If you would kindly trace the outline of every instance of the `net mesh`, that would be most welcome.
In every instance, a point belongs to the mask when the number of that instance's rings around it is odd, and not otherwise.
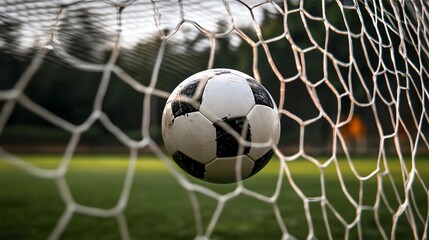
[[[368,231],[376,231],[376,236],[386,239],[393,238],[404,228],[408,238],[426,239],[428,231],[428,206],[427,169],[420,167],[429,150],[429,71],[429,8],[424,0],[396,1],[378,0],[318,1],[92,1],[16,1],[0,3],[0,45],[3,56],[8,55],[21,62],[20,69],[2,69],[0,132],[2,138],[1,159],[39,178],[44,178],[54,182],[65,207],[48,238],[59,239],[77,214],[116,219],[121,238],[131,239],[125,211],[128,204],[139,155],[148,153],[155,154],[189,196],[195,222],[195,238],[211,238],[230,202],[243,196],[268,204],[282,237],[289,240],[297,234],[293,222],[295,218],[303,218],[305,225],[300,227],[307,239],[324,236],[329,239],[340,237],[364,239]],[[172,165],[159,140],[160,109],[173,88],[190,74],[213,67],[230,67],[248,73],[268,88],[276,100],[282,125],[280,145],[274,147],[279,166],[276,181],[268,194],[256,191],[240,181],[227,192],[216,191],[215,187],[190,179]],[[102,125],[107,136],[129,152],[128,165],[120,194],[113,208],[83,205],[74,198],[67,176],[74,154],[85,146],[88,137],[95,125]],[[20,151],[31,151],[47,144],[14,144],[8,133],[20,120],[19,114],[36,116],[33,124],[48,124],[66,134],[60,162],[54,170],[34,164],[20,155]],[[199,198],[200,193],[216,201],[216,208],[205,223]],[[299,199],[302,213],[299,217],[287,213],[290,194]],[[44,82],[40,81],[48,70],[57,77]],[[308,179],[305,183],[298,173],[303,165]],[[79,85],[79,93],[70,94],[66,88]],[[131,94],[120,94],[111,89],[131,89]],[[119,103],[126,97],[135,106],[124,106]],[[130,132],[129,125],[137,126],[138,131]],[[67,95],[67,101],[63,101],[62,94]],[[332,227],[334,222],[341,230]]]

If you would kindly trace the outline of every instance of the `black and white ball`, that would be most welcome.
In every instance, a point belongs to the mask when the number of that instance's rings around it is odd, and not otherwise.
[[[278,142],[280,133],[280,126],[277,109],[274,100],[266,89],[250,76],[235,70],[225,69],[213,69],[197,73],[191,76],[178,85],[171,94],[166,103],[162,118],[162,135],[166,149],[178,166],[191,175],[199,179],[215,183],[231,183],[241,179],[245,179],[259,172],[270,160],[274,153],[271,147]]]

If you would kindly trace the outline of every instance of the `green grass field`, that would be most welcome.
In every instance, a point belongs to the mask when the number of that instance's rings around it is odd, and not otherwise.
[[[187,193],[167,170],[164,163],[152,157],[142,157],[138,161],[130,197],[125,213],[131,237],[135,239],[193,239],[196,233],[191,204]],[[35,177],[4,161],[0,161],[0,239],[46,239],[55,226],[65,207],[54,181]],[[78,204],[109,209],[116,205],[122,189],[128,162],[126,155],[78,155],[72,159],[66,178],[74,198]],[[281,239],[281,233],[271,205],[245,195],[241,195],[227,202],[213,233],[212,239]],[[117,223],[114,218],[101,218],[75,214],[60,239],[120,239]],[[302,202],[285,177],[278,203],[288,231],[299,239],[305,239],[309,233]],[[308,198],[321,195],[320,178],[320,170],[303,159],[288,164],[294,181]],[[356,216],[355,210],[346,198],[340,186],[335,168],[329,165],[324,171],[327,198],[349,224]],[[251,179],[244,181],[244,186],[249,189],[268,196],[273,194],[278,176],[279,161],[274,158],[265,169]],[[380,239],[381,237],[374,220],[374,211],[362,211],[361,227],[364,239]],[[316,236],[320,239],[327,239],[320,202],[309,203]],[[341,160],[340,165],[347,189],[354,199],[359,200],[359,182],[352,173],[346,161]],[[197,194],[200,203],[204,229],[206,229],[217,204],[215,200],[201,194]],[[364,205],[374,205],[377,194],[377,178],[372,178],[362,184],[363,197],[362,201]],[[25,159],[44,168],[55,168],[59,162],[59,156],[51,155],[25,155]],[[427,194],[417,181],[413,186],[414,194],[417,208],[427,217]],[[397,225],[395,234],[398,239],[410,239],[414,237],[404,214]],[[340,222],[328,211],[329,222],[334,239],[344,239],[345,230]],[[392,215],[382,203],[379,210],[380,220],[387,235],[391,235]],[[354,162],[359,173],[363,175],[370,173],[375,168],[375,160],[363,158]],[[386,176],[383,180],[383,191],[390,204],[395,210],[399,205],[389,180]],[[400,198],[404,198],[399,165],[393,160],[389,166],[391,174],[394,178]],[[236,184],[218,185],[192,180],[220,193],[225,193],[235,190]],[[425,185],[429,183],[429,161],[422,159],[417,162],[419,172],[424,178]],[[350,239],[357,239],[358,226],[350,230]],[[425,223],[417,222],[420,237]]]

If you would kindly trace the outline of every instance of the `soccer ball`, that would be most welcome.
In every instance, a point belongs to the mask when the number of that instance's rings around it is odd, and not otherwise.
[[[174,89],[167,101],[162,115],[162,135],[166,150],[172,157],[176,164],[186,172],[196,178],[215,183],[230,183],[250,177],[260,171],[270,160],[274,153],[272,146],[278,142],[280,133],[280,126],[277,109],[274,100],[266,89],[250,76],[235,70],[225,69],[213,69],[196,73],[185,80]]]

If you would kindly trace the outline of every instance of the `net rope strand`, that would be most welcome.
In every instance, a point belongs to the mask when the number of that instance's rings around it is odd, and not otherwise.
[[[34,31],[34,36],[41,37],[42,46],[13,87],[0,91],[0,135],[5,131],[12,113],[19,105],[62,130],[72,133],[57,169],[46,169],[35,165],[0,146],[1,159],[36,177],[50,179],[54,182],[65,208],[48,238],[53,240],[61,237],[75,214],[116,219],[121,239],[132,239],[125,212],[129,199],[140,149],[147,148],[161,160],[176,180],[187,192],[193,211],[196,239],[208,239],[216,233],[216,227],[229,202],[244,194],[271,207],[283,239],[295,239],[289,231],[288,218],[295,218],[286,214],[280,209],[284,202],[282,196],[287,184],[301,201],[307,226],[307,239],[317,238],[320,234],[312,207],[316,204],[320,205],[324,231],[329,239],[335,238],[330,222],[336,220],[344,227],[344,238],[348,239],[355,230],[360,240],[365,236],[364,214],[371,213],[380,236],[384,239],[394,239],[399,224],[408,223],[414,239],[427,239],[429,209],[420,206],[415,197],[415,191],[423,191],[428,199],[428,187],[418,167],[419,151],[429,152],[427,128],[429,121],[428,105],[429,101],[428,81],[429,43],[428,29],[429,7],[423,0],[405,1],[369,0],[355,1],[324,0],[320,1],[222,1],[218,3],[228,19],[226,29],[218,32],[211,29],[211,25],[204,21],[198,21],[198,14],[187,12],[192,4],[205,4],[185,1],[167,2],[178,10],[178,21],[167,15],[165,5],[162,1],[143,2],[134,0],[118,2],[106,0],[98,3],[79,1],[63,5],[41,1],[41,5],[50,11],[38,25],[30,22],[25,16],[34,16],[32,3],[17,2],[20,8],[0,6],[1,16],[22,10],[24,17],[11,14]],[[238,182],[231,192],[221,193],[190,180],[173,166],[171,161],[151,135],[151,104],[156,97],[167,98],[169,93],[156,87],[160,82],[160,72],[167,57],[170,45],[182,45],[178,36],[187,28],[191,28],[207,39],[210,49],[206,67],[212,69],[218,54],[219,40],[234,35],[240,39],[241,44],[247,44],[252,57],[251,71],[256,80],[265,83],[260,71],[264,60],[279,85],[279,117],[289,119],[299,126],[298,147],[295,152],[289,152],[273,145],[280,162],[277,181],[272,194],[265,194],[252,190],[243,182]],[[98,121],[129,150],[128,165],[119,197],[115,206],[109,209],[83,205],[76,201],[65,176],[82,135],[90,129]],[[92,106],[92,112],[82,124],[76,125],[60,117],[26,95],[25,90],[47,57],[50,50],[67,64],[80,71],[101,73],[100,82]],[[132,76],[125,67],[118,64],[121,48],[129,41],[125,36],[127,14],[135,14],[141,5],[150,6],[151,17],[160,40],[151,72],[146,84]],[[91,62],[72,55],[65,49],[60,34],[66,17],[71,16],[70,10],[85,7],[101,16],[98,20],[111,35],[110,56],[106,63]],[[112,77],[117,77],[135,91],[144,94],[141,129],[142,139],[138,141],[131,138],[103,112],[103,105]],[[377,143],[375,168],[371,172],[362,173],[342,129],[351,123],[359,108],[369,108],[379,139]],[[288,87],[295,82],[301,82],[319,114],[305,118],[287,108],[286,102]],[[306,141],[311,125],[325,120],[331,128],[329,159],[313,156]],[[320,195],[310,194],[301,187],[293,171],[293,164],[303,161],[319,170]],[[327,193],[327,176],[329,168],[333,168],[343,195],[355,213],[352,218],[345,216]],[[272,56],[274,45],[283,41],[290,46],[296,73],[287,76],[278,69],[283,63]],[[265,10],[282,17],[282,32],[275,36],[266,35],[260,17],[260,12]],[[336,98],[337,112],[332,116],[326,110],[317,89],[325,85]],[[217,205],[207,223],[203,222],[201,205],[197,193],[217,201]],[[296,14],[299,18],[308,38],[308,43],[300,43],[295,39],[293,27],[287,24]],[[323,76],[314,80],[309,71],[309,64],[316,64],[306,58],[311,53],[320,54]],[[329,50],[336,36],[346,38],[348,58],[344,59]],[[313,37],[311,22],[321,22],[326,30],[323,45]],[[350,189],[343,173],[344,163],[354,176],[358,186],[357,193]],[[374,181],[377,190],[373,204],[365,201],[366,185]],[[393,223],[387,227],[380,220],[380,208],[387,208]],[[397,161],[401,168],[399,179],[390,169],[392,161]],[[337,26],[331,15],[333,9],[337,9],[343,26]],[[116,11],[116,18],[111,21],[101,13],[107,9]],[[308,8],[309,3],[320,4],[321,17]],[[242,19],[250,23],[255,36],[243,30]],[[357,15],[358,31],[349,22],[351,12]],[[354,51],[358,43],[361,47],[365,65],[358,61],[359,53]],[[391,157],[386,149],[392,140],[395,156]],[[239,134],[232,134],[240,141],[242,149],[247,143]],[[333,68],[337,83],[331,81],[329,68]],[[394,199],[389,199],[387,188],[392,190]],[[387,94],[380,89],[381,84],[387,85]],[[387,113],[381,115],[379,107],[387,108]],[[366,80],[365,72],[369,72],[373,80]],[[407,110],[411,118],[411,125],[407,117]],[[350,101],[349,105],[343,103],[346,98]],[[419,106],[414,106],[417,98]]]

